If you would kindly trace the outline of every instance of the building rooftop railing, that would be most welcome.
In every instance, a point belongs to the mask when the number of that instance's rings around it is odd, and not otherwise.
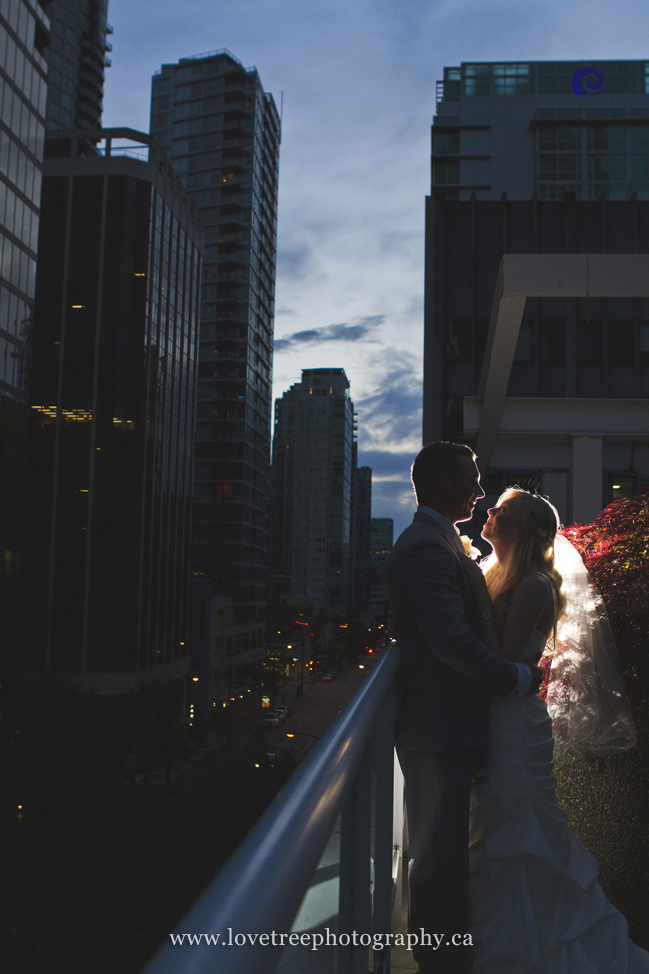
[[[201,942],[172,944],[171,936],[147,965],[142,974],[271,974],[280,961],[283,949],[249,942],[256,934],[289,933],[322,854],[340,815],[341,827],[337,931],[367,935],[363,946],[348,944],[326,948],[337,952],[335,969],[341,974],[367,972],[369,938],[391,932],[401,842],[394,842],[393,808],[403,805],[401,794],[394,800],[394,746],[395,676],[400,656],[399,648],[392,642],[368,678],[326,732],[228,862],[178,925],[174,934],[203,934]],[[374,972],[390,970],[389,946],[374,951]],[[293,959],[291,970],[310,969],[314,954],[305,950],[302,966]],[[221,947],[230,936],[244,940],[251,934],[246,943],[222,952]],[[217,944],[206,939],[219,936]]]
[[[226,48],[222,48],[207,52],[186,56],[179,59],[180,64],[181,63],[188,61],[198,60],[217,56],[226,55],[241,66],[243,66],[241,61]]]
[[[225,48],[215,50],[187,56],[180,58],[178,63],[181,64],[188,62],[221,56],[225,55],[231,59],[240,66],[243,67],[241,60]],[[257,71],[256,65],[243,69],[248,73],[253,73]],[[162,75],[162,68],[154,71],[154,75]],[[169,67],[169,65],[165,65],[162,67]],[[175,68],[175,65],[170,66]]]

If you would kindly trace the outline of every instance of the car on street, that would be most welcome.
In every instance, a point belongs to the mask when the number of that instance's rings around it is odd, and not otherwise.
[[[278,711],[274,711],[267,714],[263,717],[262,724],[270,726],[278,726],[282,724],[286,719],[286,715]]]
[[[326,682],[331,682],[335,680],[335,673],[331,671],[324,673],[321,677],[321,681]]]
[[[277,712],[282,713],[287,717],[293,716],[293,708],[289,705],[283,705],[276,708]]]

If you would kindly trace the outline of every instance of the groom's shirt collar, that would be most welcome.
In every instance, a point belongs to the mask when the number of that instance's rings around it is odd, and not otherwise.
[[[459,533],[455,526],[451,521],[434,509],[422,505],[418,505],[417,512],[426,514],[434,518],[442,528],[444,532],[454,544],[456,543]]]

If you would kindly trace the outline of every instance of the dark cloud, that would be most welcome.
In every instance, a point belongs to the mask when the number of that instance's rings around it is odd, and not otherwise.
[[[340,323],[293,333],[275,341],[275,352],[279,352],[305,345],[313,345],[331,341],[352,343],[367,340],[366,336],[371,333],[373,329],[384,322],[386,316],[380,315],[376,315],[353,319],[356,324]]]
[[[386,348],[368,363],[368,369],[373,373],[374,389],[370,394],[354,400],[359,417],[359,450],[378,450],[382,453],[381,447],[386,445],[394,456],[406,455],[414,456],[421,442],[422,389],[419,363],[413,356],[393,348]]]

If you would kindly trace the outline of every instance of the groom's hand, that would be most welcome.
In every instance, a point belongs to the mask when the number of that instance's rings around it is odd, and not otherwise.
[[[545,671],[538,666],[542,653],[536,655],[525,661],[531,672],[532,676],[532,681],[526,695],[534,695],[538,693],[545,677]]]

